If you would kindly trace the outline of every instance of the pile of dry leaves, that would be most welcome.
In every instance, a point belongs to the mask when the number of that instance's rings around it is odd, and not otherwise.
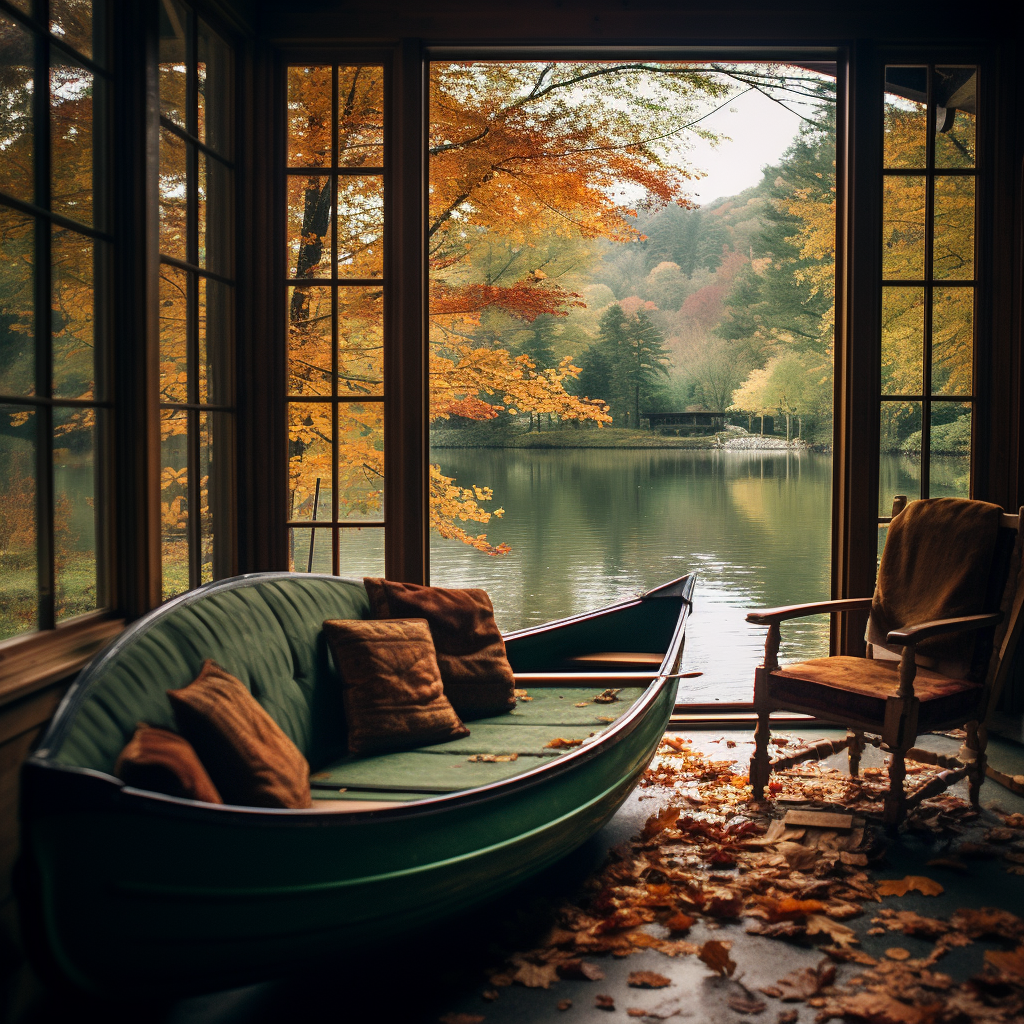
[[[582,891],[556,908],[552,928],[536,948],[514,953],[490,973],[484,999],[496,1000],[502,987],[515,984],[546,989],[563,979],[599,981],[605,976],[594,955],[628,956],[638,950],[655,950],[669,957],[695,956],[722,977],[737,978],[728,940],[689,941],[688,934],[698,919],[711,928],[743,919],[747,933],[819,947],[824,957],[817,967],[794,972],[755,992],[737,980],[729,1006],[750,1016],[774,1009],[778,1024],[797,1019],[787,1004],[804,1003],[814,1008],[819,1023],[836,1018],[873,1024],[999,1024],[1024,1021],[1024,921],[1005,909],[963,909],[942,920],[884,906],[883,898],[918,891],[931,896],[943,892],[941,884],[923,875],[879,882],[872,873],[885,856],[886,837],[865,815],[880,810],[881,793],[887,784],[884,770],[866,770],[859,781],[815,761],[773,778],[771,799],[755,804],[734,759],[713,760],[670,735],[640,785],[666,801],[632,841],[614,849],[603,867],[588,879]],[[976,815],[965,802],[947,795],[924,803],[914,814],[909,827],[933,833],[946,847],[932,864],[947,869],[965,868],[969,858],[1003,856],[1008,870],[1019,873],[1024,863],[1024,815],[1006,815],[978,841],[964,838]],[[856,931],[844,922],[872,913],[870,934],[900,933],[933,943],[931,954],[917,959],[896,943],[877,959],[861,949]],[[935,968],[949,949],[981,940],[996,941],[1004,948],[987,950],[983,971],[960,985]],[[653,972],[633,972],[629,985],[650,988],[666,986],[670,980]],[[662,1011],[624,1007],[631,1016],[660,1020],[679,1012],[678,1002]],[[836,984],[836,963],[852,963],[866,969]],[[614,998],[599,994],[594,1005],[613,1012]],[[478,1015],[450,1015],[452,1024],[484,1020]],[[806,809],[827,806],[830,812],[816,817]]]

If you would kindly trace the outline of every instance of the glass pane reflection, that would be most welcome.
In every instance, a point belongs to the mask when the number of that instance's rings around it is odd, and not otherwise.
[[[0,476],[0,641],[38,628],[38,586],[36,504],[36,415],[34,411],[11,405],[2,405],[0,409],[0,463],[5,470]]]
[[[921,176],[888,176],[883,179],[883,278],[890,280],[919,280],[924,278],[925,246],[925,178]]]

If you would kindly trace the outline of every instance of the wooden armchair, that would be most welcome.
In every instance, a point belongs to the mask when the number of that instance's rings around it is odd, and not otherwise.
[[[986,767],[987,718],[999,695],[1022,624],[1021,515],[1004,515],[997,506],[961,499],[928,499],[908,504],[902,495],[895,500],[874,597],[830,601],[750,612],[747,621],[768,626],[764,664],[755,670],[754,705],[758,720],[749,774],[755,800],[761,798],[772,772],[847,749],[851,774],[856,776],[866,742],[889,752],[889,788],[884,801],[884,822],[897,828],[909,809],[967,777],[971,802],[976,806]],[[781,622],[807,615],[870,609],[867,657],[834,656],[781,667],[778,661]],[[822,742],[772,762],[768,752],[770,715],[775,709],[802,712],[848,728],[845,739]],[[919,733],[965,727],[967,738],[955,758],[915,747]],[[904,789],[906,758],[944,769],[909,796]],[[909,607],[928,608],[927,621],[893,621],[893,615]]]

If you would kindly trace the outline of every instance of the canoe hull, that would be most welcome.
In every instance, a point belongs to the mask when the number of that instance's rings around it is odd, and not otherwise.
[[[23,910],[39,952],[65,978],[84,989],[122,993],[199,991],[232,986],[283,974],[340,951],[360,948],[435,923],[505,892],[570,853],[602,827],[632,790],[656,751],[674,704],[675,681],[656,682],[607,738],[528,775],[476,791],[390,810],[337,814],[286,811],[239,814],[112,788],[101,774],[30,763],[25,772],[25,878]]]

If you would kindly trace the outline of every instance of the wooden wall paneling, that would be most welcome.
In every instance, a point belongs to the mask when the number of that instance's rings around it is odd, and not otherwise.
[[[116,564],[114,606],[130,620],[146,612],[161,602],[159,382],[158,130],[159,122],[157,5],[152,3],[121,5],[114,20],[116,53],[113,175],[115,192],[114,215],[115,252],[114,387]]]
[[[238,565],[241,572],[287,568],[287,436],[285,412],[286,365],[282,277],[284,258],[284,214],[280,200],[285,188],[276,157],[280,153],[284,131],[284,111],[276,106],[275,76],[284,76],[269,45],[259,42],[247,44],[239,55],[238,189],[239,203],[238,274],[236,355],[238,427]]]
[[[421,45],[418,39],[405,39],[398,48],[391,76],[390,123],[387,135],[389,241],[386,269],[386,316],[390,322],[385,350],[385,390],[388,412],[385,419],[385,503],[386,531],[385,572],[389,578],[418,583],[429,583],[427,446],[428,422],[426,215],[426,67]]]

